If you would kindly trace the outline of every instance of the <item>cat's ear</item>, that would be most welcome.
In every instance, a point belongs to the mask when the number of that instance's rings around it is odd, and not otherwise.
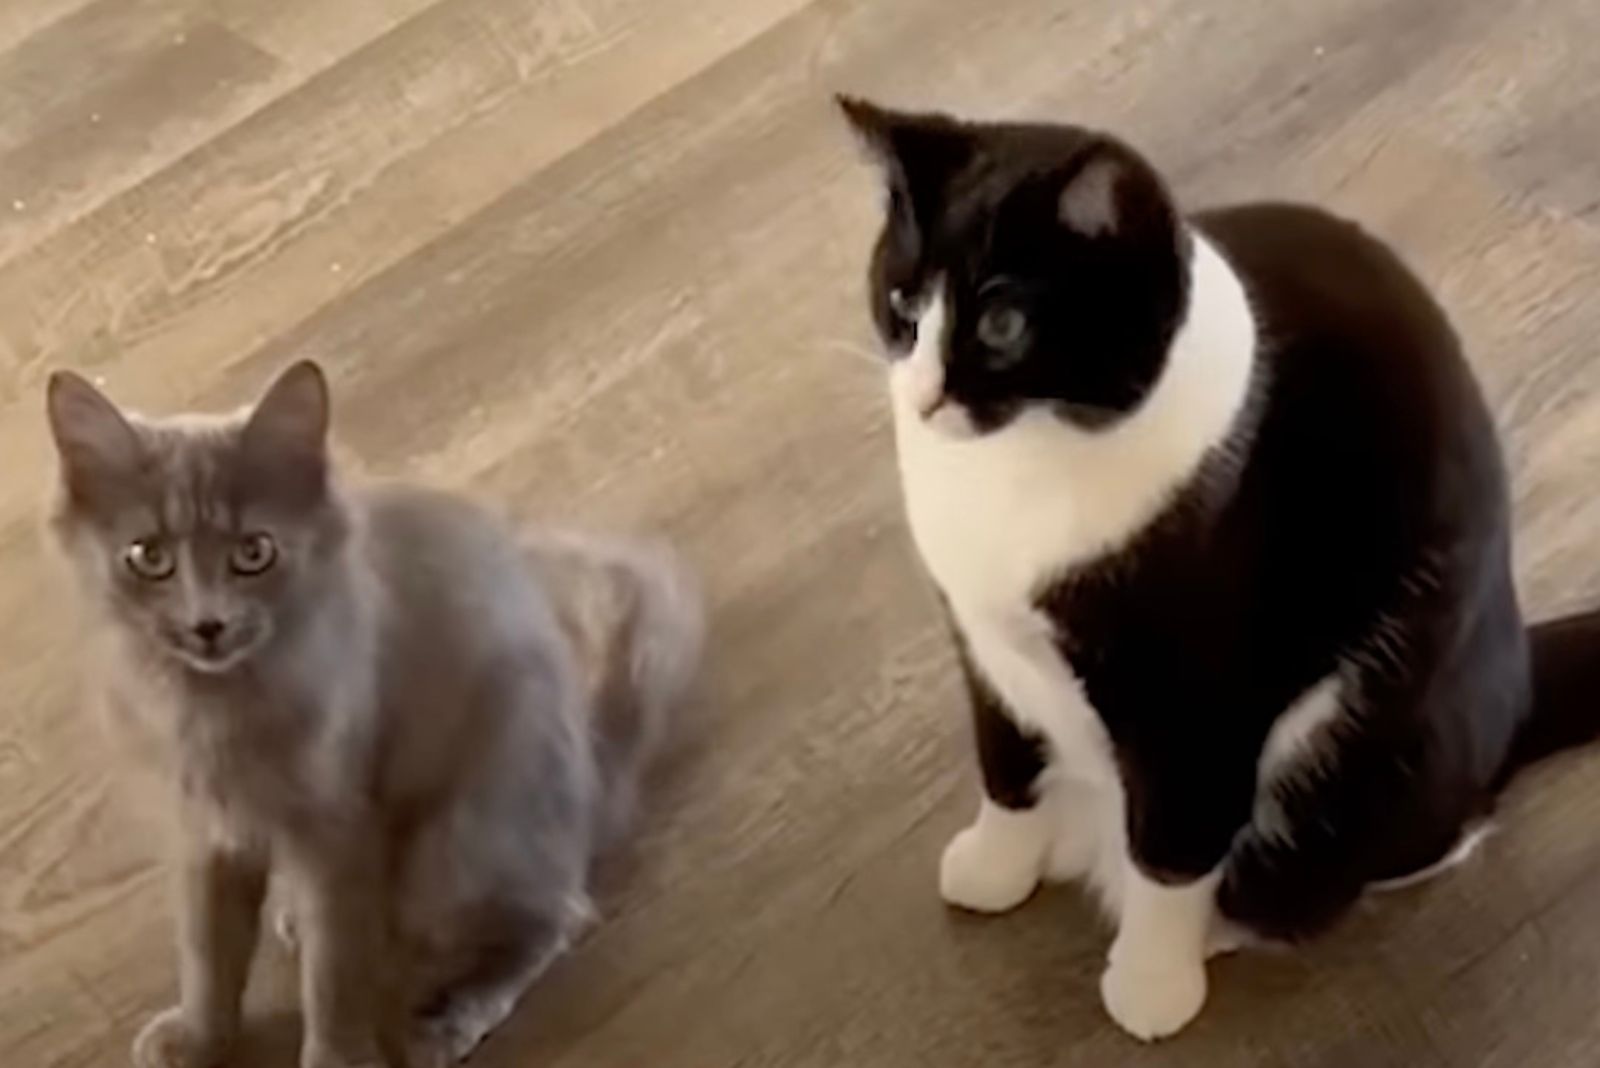
[[[1090,238],[1115,237],[1139,240],[1163,238],[1174,233],[1177,210],[1160,177],[1137,156],[1117,143],[1105,142],[1096,145],[1074,164],[1057,186],[1055,210],[1058,222],[1073,233]]]
[[[910,198],[922,218],[932,217],[942,201],[951,178],[973,158],[977,145],[971,131],[955,120],[945,115],[909,113],[891,110],[861,99],[840,94],[835,100],[870,157],[881,166],[891,189]]]
[[[331,407],[326,377],[318,365],[310,361],[300,361],[287,369],[273,382],[249,416],[242,431],[240,449],[251,492],[271,494],[298,503],[310,503],[324,494],[328,467],[327,444]]]
[[[902,123],[903,116],[864,99],[837,93],[835,102],[860,142],[874,162],[887,167],[895,162],[894,133]]]
[[[1073,232],[1089,237],[1108,236],[1117,232],[1120,220],[1119,189],[1124,176],[1124,166],[1111,153],[1097,152],[1067,179],[1058,196],[1058,217],[1060,222]]]
[[[112,402],[83,377],[65,370],[54,372],[47,383],[47,417],[61,464],[62,481],[71,498],[80,503],[93,503],[125,484],[137,472],[142,452],[137,432]]]

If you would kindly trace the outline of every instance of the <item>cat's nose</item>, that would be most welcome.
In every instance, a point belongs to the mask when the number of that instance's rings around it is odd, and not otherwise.
[[[223,621],[213,618],[204,618],[194,624],[192,628],[194,634],[206,643],[214,643],[222,634],[225,629],[225,625]]]

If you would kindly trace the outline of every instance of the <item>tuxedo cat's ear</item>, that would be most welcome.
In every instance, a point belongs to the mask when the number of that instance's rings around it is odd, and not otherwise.
[[[137,433],[115,405],[84,378],[70,371],[57,371],[50,377],[47,388],[47,417],[61,463],[62,477],[67,490],[75,502],[91,501],[105,495],[134,474],[140,461],[141,449]]]
[[[892,136],[897,116],[888,110],[863,99],[843,94],[836,94],[835,101],[862,145],[876,162],[887,166],[895,160]]]
[[[311,361],[301,361],[288,368],[273,382],[246,421],[241,438],[241,453],[248,482],[245,491],[272,492],[302,504],[321,495],[326,485],[327,443],[331,407],[326,379],[320,367]]]
[[[861,99],[839,94],[837,103],[868,153],[884,170],[890,187],[910,197],[922,210],[931,209],[941,199],[948,181],[973,157],[975,142],[970,132],[957,121],[945,115],[907,113],[887,109]]]
[[[1178,210],[1159,175],[1136,154],[1117,143],[1107,141],[1094,146],[1064,175],[1056,193],[1056,214],[1058,222],[1073,233],[1091,238],[1110,237],[1140,241],[1176,241],[1182,232]]]
[[[1058,197],[1058,218],[1068,229],[1088,237],[1109,236],[1118,230],[1120,221],[1119,190],[1124,177],[1125,166],[1113,154],[1101,151],[1094,154],[1067,180]]]

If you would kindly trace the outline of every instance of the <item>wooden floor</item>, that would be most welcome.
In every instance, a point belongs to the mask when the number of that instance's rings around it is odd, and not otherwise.
[[[1148,149],[1192,203],[1264,196],[1312,199],[1344,209],[1399,244],[1451,307],[1501,416],[1516,484],[1523,590],[1536,615],[1600,598],[1600,5],[1590,0],[1060,0],[0,0],[0,687],[0,1063],[9,1068],[123,1064],[132,1029],[174,991],[157,824],[132,805],[76,693],[79,673],[61,581],[37,543],[37,506],[48,472],[40,387],[52,367],[75,366],[130,402],[161,409],[238,403],[294,355],[316,355],[332,371],[344,440],[372,467],[466,489],[521,514],[669,531],[704,569],[716,609],[706,697],[631,858],[608,873],[607,924],[551,976],[478,1062],[490,1067],[717,1068],[1077,1065],[1590,1068],[1600,1060],[1600,757],[1570,757],[1527,778],[1507,804],[1501,831],[1466,871],[1432,888],[1374,902],[1329,940],[1298,955],[1235,958],[1215,967],[1209,1012],[1176,1043],[1142,1049],[1103,1021],[1095,991],[1106,939],[1074,892],[1055,890],[1004,920],[950,916],[935,896],[935,860],[976,797],[963,712],[946,642],[904,533],[861,285],[878,193],[828,103],[836,88],[976,114],[1073,119],[1115,127]],[[295,1026],[283,962],[269,955],[254,995],[253,1065],[290,1065]]]

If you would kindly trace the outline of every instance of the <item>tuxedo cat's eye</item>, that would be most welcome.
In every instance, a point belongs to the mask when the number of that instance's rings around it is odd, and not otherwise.
[[[160,539],[152,537],[140,539],[130,544],[124,551],[123,558],[126,566],[137,577],[150,581],[159,581],[170,577],[176,571],[176,558],[170,547]]]
[[[241,538],[232,551],[230,558],[230,567],[237,574],[248,576],[261,574],[271,568],[277,560],[277,549],[274,540],[266,533],[252,533]]]
[[[979,340],[986,346],[1001,354],[1011,354],[1025,338],[1028,330],[1027,316],[1021,309],[1009,304],[994,304],[986,308],[979,320],[977,331]]]

